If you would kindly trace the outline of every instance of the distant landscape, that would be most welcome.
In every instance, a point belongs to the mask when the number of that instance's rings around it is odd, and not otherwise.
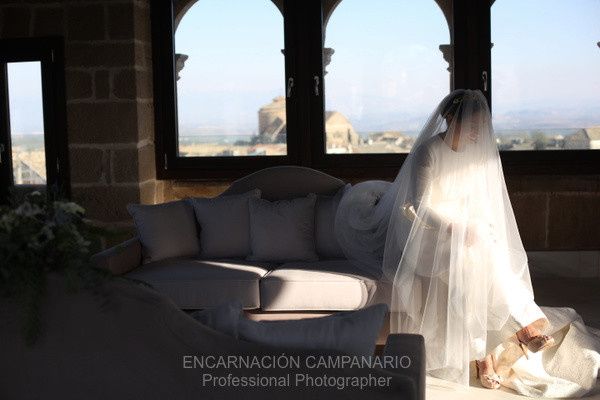
[[[251,144],[258,135],[254,134],[244,135],[237,134],[235,135],[185,135],[179,137],[179,148],[181,156],[218,156],[261,155],[286,155],[286,147],[284,143],[262,144]],[[583,128],[552,128],[548,129],[507,129],[495,131],[500,151],[538,150],[591,149],[589,143],[584,140],[572,140],[582,135]],[[391,131],[359,132],[360,142],[350,150],[346,149],[334,149],[328,148],[328,153],[405,153],[409,152],[419,132],[415,131]]]
[[[562,113],[550,110],[507,112],[493,118],[498,146],[501,151],[582,149],[598,148],[586,137],[592,132],[597,132],[600,125],[600,109],[589,109],[572,111],[566,110]],[[250,125],[246,129],[238,127],[230,130],[221,126],[192,127],[188,126],[180,126],[179,147],[181,156],[215,156],[280,155],[286,154],[285,140],[281,143],[260,143],[256,127]],[[410,151],[422,125],[428,115],[394,118],[368,119],[359,119],[351,124],[350,129],[356,129],[360,142],[351,146],[335,147],[328,144],[327,149],[328,153],[405,153]],[[406,129],[396,129],[400,126]]]
[[[500,129],[496,130],[498,148],[503,151],[542,150],[540,151],[586,149],[600,149],[600,123],[595,127],[578,128]],[[188,134],[184,132],[179,138],[179,156],[188,157],[238,156],[262,156],[285,155],[288,150],[284,138],[275,142],[263,142],[256,133],[248,134]],[[39,134],[18,134],[12,136],[12,155],[14,179],[16,184],[44,184],[46,180],[44,142],[44,135]],[[368,153],[372,154],[393,153],[409,153],[419,132],[415,130],[385,130],[383,131],[357,131],[358,141],[350,145],[338,146],[327,145],[327,152],[340,154],[349,153]]]
[[[506,113],[494,118],[498,146],[501,151],[546,150],[600,149],[600,109],[591,111],[589,109],[576,112],[565,110],[564,115],[551,112],[529,111]],[[285,155],[287,151],[285,136],[275,141],[263,141],[254,127],[242,128],[228,128],[221,126],[191,127],[182,125],[179,140],[179,155],[185,157],[240,156],[260,156]],[[391,153],[406,153],[410,151],[419,132],[420,126],[427,116],[383,119],[377,123],[363,120],[353,124],[348,121],[348,130],[356,128],[357,142],[343,146],[327,144],[327,153],[368,153],[372,154]],[[44,136],[39,131],[34,133],[12,135],[13,163],[16,183],[43,183],[45,179]],[[406,126],[404,130],[393,127]],[[326,126],[328,132],[333,128]],[[545,123],[535,122],[541,120]]]
[[[499,149],[503,151],[582,149],[597,148],[593,141],[586,137],[597,132],[600,125],[600,107],[594,106],[558,109],[545,107],[499,112],[492,117]],[[205,126],[180,125],[179,148],[181,156],[217,156],[282,155],[286,154],[285,138],[278,143],[261,143],[259,128],[251,119],[245,123],[229,126],[225,123]],[[358,136],[358,142],[351,145],[341,146],[328,143],[327,148],[328,153],[403,153],[409,152],[422,126],[430,115],[424,114],[386,114],[381,115],[359,116],[349,114],[344,116],[347,121],[349,130],[355,131]],[[327,132],[331,132],[332,127],[326,127]]]

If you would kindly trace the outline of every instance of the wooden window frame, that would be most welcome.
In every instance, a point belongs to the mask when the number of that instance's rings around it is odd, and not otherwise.
[[[64,47],[64,39],[60,37],[42,37],[38,38],[0,39],[0,122],[0,144],[4,145],[5,150],[2,155],[4,161],[0,167],[0,197],[4,200],[8,194],[10,187],[14,186],[14,181],[12,167],[12,154],[8,84],[6,63],[19,62],[40,62],[41,71],[44,135],[46,166],[46,191],[50,196],[60,198],[69,198],[71,193],[70,186],[70,179],[66,114]]]
[[[294,83],[293,96],[287,99],[286,106],[287,130],[287,156],[246,156],[182,157],[178,156],[178,133],[176,81],[175,76],[175,62],[174,9],[172,0],[153,0],[151,5],[154,85],[154,102],[156,134],[156,167],[158,179],[216,180],[236,178],[269,166],[299,163],[299,144],[298,114],[296,110],[298,82]],[[296,63],[294,59],[295,50],[291,37],[296,28],[294,23],[284,9],[285,63],[285,76],[280,78],[286,82],[289,77],[294,77]]]
[[[172,0],[152,0],[152,20],[156,139],[156,166],[158,179],[213,180],[231,180],[269,166],[289,164],[311,167],[342,178],[359,179],[389,179],[395,177],[408,154],[327,154],[325,140],[325,103],[326,87],[324,79],[323,54],[324,20],[322,0],[284,1],[285,79],[294,78],[293,95],[286,100],[288,156],[188,157],[177,157],[177,115]],[[491,97],[493,74],[491,67],[491,4],[480,0],[454,0],[452,6],[451,42],[453,46],[453,88],[478,89],[484,92],[492,110]],[[600,151],[588,150],[562,150],[558,151],[501,151],[504,170],[508,174],[583,174],[600,172]],[[482,71],[487,71],[487,91],[483,91]],[[319,79],[319,92],[314,91],[315,77]]]

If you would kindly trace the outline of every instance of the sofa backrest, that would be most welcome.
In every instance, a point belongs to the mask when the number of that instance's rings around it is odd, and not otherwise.
[[[344,181],[319,171],[310,168],[297,166],[277,166],[260,170],[237,180],[233,182],[229,188],[219,196],[223,196],[244,193],[250,190],[257,188],[262,191],[262,198],[269,200],[275,200],[288,199],[306,196],[310,193],[326,195],[332,195],[336,193],[338,189],[345,185]]]

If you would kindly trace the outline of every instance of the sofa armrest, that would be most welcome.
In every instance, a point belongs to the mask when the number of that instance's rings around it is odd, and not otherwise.
[[[390,368],[389,370],[401,375],[407,376],[417,384],[418,390],[418,400],[425,400],[425,388],[426,384],[425,379],[426,374],[425,365],[426,360],[425,355],[425,350],[424,339],[422,335],[414,334],[390,334],[387,339],[383,352],[383,356],[404,357],[401,363],[403,367],[397,368]]]
[[[122,275],[140,266],[142,258],[142,253],[141,244],[136,236],[118,245],[107,249],[92,256],[91,260],[98,268],[105,269],[111,272],[115,275]]]

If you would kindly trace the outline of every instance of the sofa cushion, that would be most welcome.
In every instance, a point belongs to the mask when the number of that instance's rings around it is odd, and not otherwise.
[[[319,257],[326,259],[344,258],[344,253],[336,238],[334,230],[336,213],[340,201],[345,192],[350,187],[349,183],[338,190],[334,196],[325,196],[321,195],[317,196],[315,208],[315,235],[316,251]]]
[[[338,311],[359,309],[370,303],[375,293],[377,286],[376,280],[355,267],[348,260],[324,260],[315,262],[300,262],[286,263],[267,273],[260,281],[261,308],[266,311],[298,311],[331,310]]]
[[[257,261],[283,262],[290,261],[314,261],[318,259],[315,251],[314,228],[314,210],[316,195],[311,194],[306,197],[289,200],[283,200],[271,202],[263,199],[251,198],[249,203],[250,215],[250,226],[251,254],[247,259]]]
[[[250,252],[250,228],[248,204],[249,198],[260,198],[260,190],[256,189],[244,194],[218,197],[214,198],[195,198],[186,200],[193,206],[199,228],[200,244],[200,257],[204,259],[231,258],[246,258]]]
[[[137,279],[148,283],[160,292],[171,298],[178,307],[185,309],[201,309],[215,306],[228,301],[239,301],[245,309],[260,308],[259,289],[259,279],[267,273],[272,266],[264,263],[255,263],[242,260],[209,260],[187,259],[169,259],[144,265],[125,275],[127,277]]]
[[[176,257],[194,257],[198,255],[199,249],[195,219],[192,207],[184,201],[175,201],[167,203],[152,205],[128,204],[127,209],[133,218],[142,248],[143,262],[146,263]]]

